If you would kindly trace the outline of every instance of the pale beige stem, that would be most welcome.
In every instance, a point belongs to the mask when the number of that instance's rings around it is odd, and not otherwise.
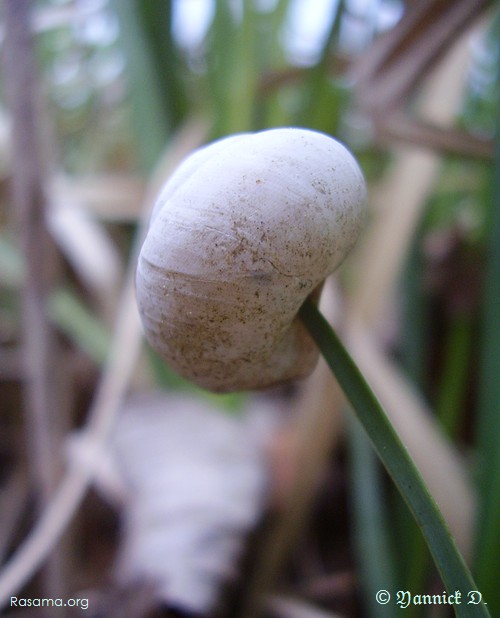
[[[117,316],[116,326],[108,361],[102,375],[87,421],[88,448],[93,448],[97,455],[105,448],[109,432],[133,374],[142,341],[142,331],[136,307],[133,282],[137,255],[149,216],[152,200],[147,198],[135,249],[132,253]],[[75,514],[96,471],[93,465],[82,466],[76,461],[69,465],[65,475],[51,501],[33,529],[0,573],[0,608],[5,607],[9,600],[35,573],[51,550],[57,543]],[[169,172],[184,156],[203,141],[206,133],[206,125],[191,121],[181,130],[160,162],[158,173],[162,175]],[[148,197],[156,193],[158,179],[156,175],[152,179]],[[100,457],[96,456],[94,460],[96,465]]]
[[[385,325],[386,317],[394,313],[393,305],[402,268],[441,164],[441,159],[434,153],[416,148],[400,148],[394,154],[394,160],[377,192],[372,192],[372,216],[371,225],[356,263],[357,285],[348,307],[347,339],[354,357],[369,380],[376,394],[381,400],[389,417],[399,432],[438,504],[464,555],[470,555],[470,550],[475,497],[463,462],[451,443],[446,439],[421,398],[415,394],[405,378],[388,359],[377,341]],[[475,26],[458,41],[435,73],[422,95],[419,109],[421,116],[437,125],[450,126],[462,100],[466,68],[470,52],[470,38],[478,33]]]

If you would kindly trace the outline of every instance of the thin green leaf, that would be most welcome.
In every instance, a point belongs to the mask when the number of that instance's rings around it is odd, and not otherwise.
[[[151,51],[151,59],[159,91],[161,103],[166,117],[172,125],[177,125],[185,117],[188,110],[188,103],[182,76],[182,63],[172,35],[172,0],[158,2],[158,0],[136,0],[138,16],[143,28],[144,37]]]
[[[309,69],[303,87],[303,97],[296,122],[299,125],[307,126],[311,128],[335,134],[339,123],[341,110],[343,109],[342,100],[346,98],[346,93],[332,83],[329,74],[333,50],[338,40],[343,14],[345,10],[345,3],[341,0],[337,6],[332,7],[330,27],[326,37],[317,63]]]
[[[436,414],[445,430],[450,437],[456,436],[460,423],[467,386],[467,374],[470,367],[471,351],[473,336],[473,325],[471,316],[464,312],[458,314],[451,319],[449,326],[444,349],[445,353],[440,390],[436,408]]]
[[[496,160],[491,182],[491,218],[488,259],[484,286],[482,343],[479,381],[478,452],[480,457],[478,470],[479,492],[479,511],[477,523],[476,560],[475,570],[481,590],[488,598],[496,615],[500,614],[500,588],[498,582],[498,577],[500,558],[500,449],[497,442],[500,431],[500,328],[499,324],[500,308],[500,278],[499,274],[500,254],[500,139],[496,141]],[[497,117],[497,137],[500,137],[500,121]],[[500,14],[496,23],[500,23]]]
[[[405,266],[404,273],[401,279],[402,291],[401,297],[403,325],[401,331],[402,338],[401,343],[401,359],[403,367],[412,381],[422,393],[427,393],[427,384],[425,372],[428,360],[429,336],[429,301],[424,288],[424,263],[421,248],[423,238],[422,226],[419,226],[408,255]]]
[[[56,326],[80,349],[99,365],[104,363],[108,354],[111,336],[105,325],[96,318],[79,300],[76,296],[69,291],[60,289],[52,293],[49,299],[48,308],[49,317]]]
[[[131,102],[132,113],[137,139],[139,164],[144,171],[150,171],[155,163],[166,142],[170,121],[165,112],[160,85],[157,80],[154,61],[144,29],[139,19],[137,3],[133,0],[113,0],[113,6],[119,18],[121,43],[126,55],[128,84]]]
[[[19,250],[10,236],[3,232],[0,235],[0,285],[12,288],[16,288],[20,287],[24,276],[24,262]]]
[[[208,56],[209,78],[209,96],[211,97],[214,116],[214,137],[253,129],[253,118],[258,74],[256,60],[256,28],[255,11],[249,2],[243,3],[244,14],[241,19],[234,12],[228,0],[217,0],[215,15],[209,35],[210,49]]]
[[[355,417],[351,416],[349,426],[350,468],[352,480],[352,496],[354,527],[354,535],[357,559],[361,573],[360,584],[363,591],[364,603],[368,613],[373,618],[390,618],[398,613],[397,605],[381,605],[376,602],[376,592],[382,589],[393,590],[397,589],[393,559],[388,532],[388,524],[379,465],[369,441]]]
[[[330,326],[313,303],[309,300],[304,303],[300,311],[300,316],[338,381],[370,439],[377,453],[404,499],[423,533],[445,586],[451,592],[460,591],[464,600],[463,604],[453,606],[458,617],[490,616],[487,608],[482,601],[479,605],[466,605],[467,592],[478,589],[434,501],[409,455],[388,419],[384,411],[354,362]]]

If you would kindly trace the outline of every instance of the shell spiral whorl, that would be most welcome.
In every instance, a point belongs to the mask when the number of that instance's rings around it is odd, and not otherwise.
[[[166,184],[158,199],[138,262],[136,287],[139,308],[148,341],[175,371],[202,387],[219,392],[260,388],[307,375],[316,364],[318,352],[297,316],[300,306],[340,264],[356,240],[362,223],[366,192],[363,176],[355,160],[345,147],[330,137],[310,130],[283,128],[225,138],[199,150],[186,159]]]

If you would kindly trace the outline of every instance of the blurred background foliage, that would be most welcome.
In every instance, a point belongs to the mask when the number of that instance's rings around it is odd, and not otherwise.
[[[184,150],[231,133],[294,125],[323,131],[344,141],[358,158],[367,177],[371,196],[385,186],[383,195],[418,195],[415,214],[394,268],[396,275],[382,314],[365,323],[432,414],[433,423],[447,435],[472,482],[475,519],[470,562],[493,616],[500,611],[498,568],[500,561],[500,222],[498,149],[492,148],[498,128],[498,17],[489,3],[470,2],[478,8],[460,28],[448,14],[468,2],[374,0],[33,0],[33,20],[43,104],[41,114],[47,157],[46,182],[52,204],[75,205],[74,218],[56,217],[52,228],[63,262],[56,289],[51,292],[47,312],[72,367],[73,407],[65,427],[80,426],[107,354],[126,266],[151,177],[163,176]],[[338,616],[391,616],[396,606],[377,606],[372,593],[378,589],[442,592],[419,533],[374,461],[369,446],[352,426],[343,441],[332,452],[326,465],[328,482],[315,499],[313,525],[303,531],[304,559],[321,564],[311,569],[319,579],[333,573],[330,595],[306,585],[307,565],[299,566],[298,551],[280,576],[288,590]],[[7,492],[9,476],[23,460],[22,423],[18,416],[23,371],[19,353],[22,328],[19,291],[23,278],[23,257],[19,251],[7,187],[12,172],[8,134],[9,113],[4,103],[0,111],[0,371],[2,491]],[[455,45],[462,51],[460,101],[444,118],[445,139],[435,144],[432,117],[424,127],[412,124],[433,95],[435,69]],[[148,351],[135,378],[138,383],[192,391]],[[390,99],[390,86],[403,82],[412,61],[438,32],[444,43],[422,67],[411,88]],[[375,74],[367,75],[367,66],[409,13],[421,11],[431,19],[413,22],[413,30],[403,33]],[[402,190],[392,172],[412,152],[433,154],[433,173],[424,181],[417,161]],[[363,277],[356,256],[339,277],[346,307]],[[369,97],[388,76],[386,105],[379,110]],[[243,394],[217,399],[231,411],[244,405]],[[370,198],[371,215],[360,253],[377,216],[377,198]],[[408,607],[411,616],[430,616],[429,608]],[[6,554],[18,543],[19,529],[5,543]],[[391,129],[392,119],[402,117],[405,131]],[[444,608],[434,608],[432,616],[449,616]],[[334,525],[347,533],[347,540],[338,538]],[[393,215],[401,205],[389,200]],[[438,104],[446,99],[446,88],[438,97]],[[433,451],[423,455],[432,462]]]

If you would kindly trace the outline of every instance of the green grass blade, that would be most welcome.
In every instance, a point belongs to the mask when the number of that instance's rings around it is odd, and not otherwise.
[[[490,616],[488,609],[482,601],[479,605],[467,605],[467,592],[478,589],[470,572],[455,544],[437,507],[408,453],[388,419],[384,411],[359,370],[333,330],[314,304],[309,300],[304,303],[300,311],[300,316],[339,383],[371,441],[377,453],[400,492],[421,529],[445,586],[450,593],[461,591],[463,603],[453,606],[458,617]]]
[[[53,292],[49,298],[47,310],[49,317],[56,327],[62,332],[81,350],[98,365],[103,365],[108,355],[111,342],[111,334],[103,323],[70,291],[66,289],[60,289]]]
[[[215,137],[252,130],[253,128],[258,75],[256,45],[257,41],[257,28],[256,13],[252,3],[247,1],[242,4],[243,14],[241,20],[235,13],[229,0],[217,0],[215,14],[208,38],[209,49],[207,58],[208,62],[208,90],[207,94],[210,99],[214,123],[213,132]]]
[[[426,371],[428,367],[428,357],[430,334],[430,321],[429,300],[424,287],[424,260],[421,250],[423,239],[423,229],[420,225],[410,248],[403,276],[401,277],[402,293],[402,319],[401,362],[407,375],[421,393],[427,393],[428,389]],[[397,519],[396,524],[399,535],[396,543],[400,580],[399,585],[406,590],[422,590],[429,579],[431,560],[426,544],[414,520],[399,495],[393,496],[393,509]],[[422,614],[422,607],[415,606],[406,608],[407,618],[413,618]],[[408,565],[408,556],[412,557]]]
[[[160,102],[164,110],[164,116],[168,119],[171,126],[175,127],[184,119],[189,110],[188,101],[182,74],[183,68],[181,58],[174,41],[172,33],[173,28],[172,24],[173,0],[164,0],[160,3],[156,0],[135,0],[138,20],[142,26],[143,36],[150,50],[151,60],[159,90]]]
[[[376,603],[376,592],[382,589],[393,590],[397,589],[393,556],[388,531],[389,530],[380,467],[369,441],[356,418],[349,416],[349,447],[350,473],[352,480],[351,499],[354,524],[354,536],[357,560],[361,574],[360,584],[363,594],[363,601],[368,615],[372,618],[395,618],[399,608],[394,604],[382,605]]]
[[[345,3],[341,0],[336,7],[332,7],[329,29],[326,37],[317,63],[309,69],[307,76],[303,85],[302,100],[296,121],[296,125],[302,125],[310,128],[335,134],[340,120],[340,115],[345,97],[345,92],[338,86],[333,84],[330,78],[330,66],[335,46],[338,40],[341,24],[342,16],[345,10]]]
[[[500,250],[500,120],[497,120],[496,163],[493,170],[491,185],[492,189],[490,197],[492,212],[488,245],[488,260],[484,285],[480,370],[479,380],[478,427],[477,448],[479,455],[478,477],[479,487],[479,509],[477,525],[475,572],[479,583],[487,595],[492,597],[491,603],[497,616],[500,611],[500,588],[498,581],[500,558],[500,449],[498,443],[500,432],[500,325],[500,278],[499,274]],[[500,25],[500,14],[496,23]]]
[[[161,88],[157,78],[155,62],[148,44],[147,37],[138,15],[138,6],[134,0],[113,0],[112,5],[119,19],[121,44],[126,56],[128,85],[133,121],[137,140],[138,156],[138,162],[143,171],[151,171],[165,145],[170,127],[171,118],[167,118],[163,101]]]
[[[420,225],[410,248],[405,267],[401,279],[402,288],[401,292],[402,312],[403,325],[401,331],[401,362],[406,373],[410,379],[423,394],[427,393],[428,389],[426,371],[428,364],[430,329],[430,323],[429,296],[424,287],[425,267],[424,259],[421,248],[424,240],[422,225]]]
[[[467,377],[470,370],[470,364],[473,336],[473,322],[471,316],[466,312],[462,311],[451,317],[444,347],[444,357],[441,383],[436,406],[436,415],[447,434],[452,438],[457,435],[461,425],[462,415],[468,382]]]

